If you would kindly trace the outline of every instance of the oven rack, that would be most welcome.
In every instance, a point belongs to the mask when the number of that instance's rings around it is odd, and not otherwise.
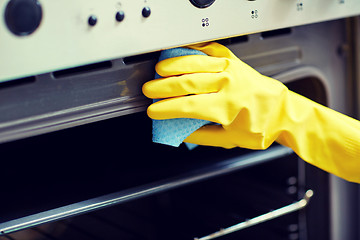
[[[281,145],[271,146],[268,150],[258,151],[254,151],[243,155],[227,158],[217,162],[201,166],[178,176],[163,180],[128,189],[102,196],[79,202],[65,206],[24,217],[6,222],[0,224],[0,236],[28,228],[37,226],[42,224],[60,220],[82,214],[105,208],[129,201],[159,193],[190,184],[230,173],[256,165],[292,155],[294,151]]]

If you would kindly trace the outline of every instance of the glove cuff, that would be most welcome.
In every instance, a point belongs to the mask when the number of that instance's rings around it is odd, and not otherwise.
[[[360,161],[360,122],[347,116],[312,101],[295,93],[290,91],[286,104],[286,121],[276,141],[293,149],[301,158],[309,163],[349,181],[360,182],[360,171],[359,167]]]

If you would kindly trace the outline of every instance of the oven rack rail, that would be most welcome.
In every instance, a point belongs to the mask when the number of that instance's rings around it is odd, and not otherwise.
[[[205,167],[201,167],[192,171],[179,176],[124,190],[110,194],[87,200],[65,206],[39,213],[17,219],[2,223],[0,223],[0,236],[28,228],[37,226],[42,224],[60,220],[78,215],[87,213],[116,205],[122,203],[170,190],[179,187],[227,174],[249,167],[274,160],[280,158],[286,157],[294,153],[292,150],[286,147],[280,145],[276,145],[262,151],[256,151],[235,157],[227,158],[220,162],[214,163]]]

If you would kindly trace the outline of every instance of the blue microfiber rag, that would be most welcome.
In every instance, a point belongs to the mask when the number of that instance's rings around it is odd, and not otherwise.
[[[176,119],[158,120],[153,120],[153,142],[172,146],[177,147],[192,133],[201,127],[212,122],[210,122],[205,120],[185,118],[180,118]],[[181,56],[192,55],[207,55],[202,52],[197,50],[184,48],[175,48],[162,51],[159,58],[159,62],[165,59]],[[194,148],[195,144],[189,144],[188,147],[190,149]],[[156,73],[155,75],[155,79],[162,77]],[[160,100],[154,100],[155,102]]]

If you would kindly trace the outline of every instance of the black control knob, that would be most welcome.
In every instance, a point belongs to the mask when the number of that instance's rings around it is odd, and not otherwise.
[[[216,1],[214,0],[190,0],[191,3],[195,6],[199,8],[204,8],[208,7],[214,3]]]
[[[91,15],[88,19],[88,24],[91,26],[95,26],[97,22],[97,17],[95,15]]]
[[[124,11],[118,11],[115,16],[116,20],[116,21],[121,22],[124,20],[125,16],[125,15]]]
[[[143,17],[148,18],[149,17],[151,13],[151,9],[148,7],[144,7],[142,11],[142,13]]]
[[[30,34],[34,32],[39,26],[42,19],[42,8],[38,0],[12,0],[8,2],[5,11],[5,22],[9,30],[14,34],[20,36],[25,36]]]

